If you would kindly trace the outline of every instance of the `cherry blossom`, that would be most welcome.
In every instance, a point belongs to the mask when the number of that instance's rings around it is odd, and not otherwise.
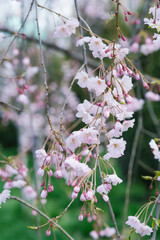
[[[153,101],[160,101],[160,95],[158,94],[156,94],[150,91],[146,92],[145,96],[148,100]]]
[[[106,228],[100,231],[99,235],[102,237],[112,237],[116,232],[115,228],[106,227]]]
[[[160,160],[160,151],[155,141],[155,140],[152,139],[149,144],[152,150],[152,152],[154,156],[154,158],[158,160],[159,162]]]
[[[90,236],[94,239],[97,240],[99,238],[99,234],[94,230],[90,232]]]
[[[88,87],[89,83],[88,85],[89,78],[87,73],[83,71],[79,72],[78,72],[75,77],[75,79],[79,79],[78,80],[77,84],[82,88],[84,88]]]
[[[104,181],[108,183],[112,183],[112,185],[116,186],[118,184],[122,183],[122,179],[121,179],[115,174],[110,174],[112,175],[107,175],[106,179],[105,177],[104,180]]]
[[[126,147],[126,141],[122,139],[124,138],[119,139],[112,138],[109,142],[109,144],[107,146],[108,153],[102,157],[107,160],[109,160],[111,158],[118,158],[124,154],[124,151]]]
[[[1,206],[2,203],[6,203],[6,199],[9,199],[10,197],[10,190],[5,190],[7,189],[3,190],[1,194],[0,195],[0,208]]]
[[[63,25],[59,26],[57,26],[55,27],[53,36],[54,38],[65,37],[70,37],[72,33],[73,34],[74,34],[76,30],[76,29],[79,25],[79,21],[75,18],[71,18],[67,20],[66,20]]]
[[[136,233],[139,233],[142,237],[146,235],[150,235],[151,233],[152,232],[153,232],[152,228],[147,225],[144,224],[146,223],[141,223],[138,218],[133,216],[129,216],[127,221],[126,224],[130,226],[136,230]]]

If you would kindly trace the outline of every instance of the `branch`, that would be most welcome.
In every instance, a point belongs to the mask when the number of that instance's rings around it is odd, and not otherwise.
[[[58,46],[56,44],[52,43],[42,40],[41,41],[42,45],[43,45],[47,48],[52,49],[56,51],[61,52],[67,56],[73,59],[78,61],[78,62],[82,63],[84,62],[83,60],[83,56],[79,53],[72,51],[66,49]],[[17,38],[18,36],[18,32],[15,32],[7,28],[2,28],[4,27],[0,28],[1,31],[7,33],[8,33],[12,35],[16,35]],[[88,59],[88,66],[90,66],[92,68],[97,68],[99,66],[97,62],[91,59]],[[26,38],[25,39],[29,42],[37,43],[38,45],[39,41],[37,38],[36,38],[29,36],[27,36],[25,35]]]
[[[56,226],[54,227],[57,227],[60,231],[64,233],[64,235],[66,235],[69,239],[73,240],[75,239],[71,237],[61,226],[51,219],[44,213],[42,211],[35,207],[23,200],[15,196],[12,196],[9,198],[17,201],[30,208],[34,210],[50,222]]]

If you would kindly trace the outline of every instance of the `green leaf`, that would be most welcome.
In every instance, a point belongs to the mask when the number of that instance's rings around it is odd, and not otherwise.
[[[157,218],[152,217],[153,221],[152,224],[154,221],[154,225],[155,223],[159,228],[160,222],[160,220],[156,219]],[[154,228],[153,226],[152,228]]]
[[[152,221],[152,229],[154,229],[155,223],[155,221]]]
[[[100,208],[96,207],[96,210],[103,213],[104,211]]]
[[[160,171],[155,171],[155,178],[159,177],[160,175]]]
[[[27,228],[35,230],[39,229],[38,228],[37,226],[27,226]]]
[[[153,180],[153,177],[149,176],[142,176],[143,179],[148,180]]]
[[[106,25],[107,24],[112,20],[115,18],[115,14],[112,14],[110,18],[106,21]]]

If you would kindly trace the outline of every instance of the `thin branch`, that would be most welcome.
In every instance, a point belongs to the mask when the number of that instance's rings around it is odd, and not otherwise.
[[[72,59],[73,59],[81,63],[83,63],[83,58],[82,54],[69,50],[66,49],[62,47],[55,45],[57,44],[52,43],[42,40],[41,41],[42,45],[46,47],[47,48],[52,49],[58,52],[60,52],[64,54]],[[88,66],[92,68],[97,68],[99,66],[97,62],[98,61],[93,60],[89,58],[88,59]],[[0,29],[2,32],[8,33],[12,35],[16,35],[18,38],[18,34],[15,32],[7,28],[3,28],[1,26]],[[24,39],[27,40],[29,42],[37,43],[38,45],[39,41],[39,40],[33,37],[25,35],[26,38]]]
[[[56,226],[54,227],[57,227],[60,231],[64,233],[64,235],[66,235],[69,239],[73,240],[75,239],[71,237],[63,228],[49,217],[44,213],[42,211],[35,207],[23,200],[15,196],[12,196],[9,198],[17,201],[30,208],[34,210],[50,222]]]
[[[155,223],[154,229],[151,240],[155,240],[156,239],[156,235],[158,228],[157,224]],[[160,204],[158,201],[157,205],[156,214],[156,219],[159,219],[160,208]],[[158,199],[159,202],[160,198],[160,196]]]
[[[117,225],[114,213],[111,205],[110,200],[108,200],[107,203],[109,207],[110,213],[114,224],[115,230],[116,228],[116,233],[118,240],[120,240],[120,236]],[[83,54],[83,61],[85,66],[85,70],[88,74],[87,59],[85,44],[84,45],[84,42],[82,46]],[[77,3],[77,0],[74,0],[77,16],[77,17],[80,23],[81,19]],[[102,174],[99,163],[99,159],[97,162],[97,165],[100,177],[102,183],[103,185],[103,179]],[[83,30],[81,26],[79,28],[81,36],[83,37]],[[92,95],[90,95],[91,100],[92,99]]]
[[[2,59],[0,61],[0,66],[2,64],[5,59],[6,56],[10,48],[15,40],[19,34],[21,30],[25,24],[28,18],[33,6],[34,0],[32,0],[29,10],[21,26],[15,36],[10,43],[7,49],[4,53]]]

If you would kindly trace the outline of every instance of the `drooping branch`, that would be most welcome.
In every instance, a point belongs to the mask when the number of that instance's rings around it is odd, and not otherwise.
[[[47,41],[41,40],[42,45],[46,47],[47,48],[54,50],[58,52],[60,52],[64,54],[72,59],[73,59],[83,64],[83,55],[74,51],[68,50],[62,47],[58,46],[55,44]],[[0,30],[3,32],[8,33],[17,37],[19,36],[19,33],[17,32],[15,32],[7,28],[3,27],[3,29],[1,26]],[[87,62],[88,66],[92,68],[96,68],[98,67],[98,63],[95,61],[89,58],[88,58]],[[37,38],[25,35],[25,39],[26,41],[34,43],[39,44],[39,40]]]
[[[107,203],[109,207],[110,212],[114,226],[116,231],[116,235],[118,239],[119,240],[120,240],[120,236],[117,225],[115,217],[110,200],[108,200]],[[83,61],[85,68],[86,73],[88,73],[87,60],[86,49],[85,44],[84,42],[82,46],[83,54]],[[74,0],[75,6],[76,11],[78,20],[79,20],[80,23],[81,21],[81,19],[77,3],[77,0]],[[102,185],[103,183],[103,179],[101,170],[99,162],[99,161],[98,159],[97,163],[98,170],[101,181]],[[83,30],[81,26],[79,28],[81,36],[83,37]],[[92,95],[90,95],[91,100],[92,99]],[[100,157],[98,156],[97,156],[97,158]],[[97,154],[98,155],[98,151]]]

